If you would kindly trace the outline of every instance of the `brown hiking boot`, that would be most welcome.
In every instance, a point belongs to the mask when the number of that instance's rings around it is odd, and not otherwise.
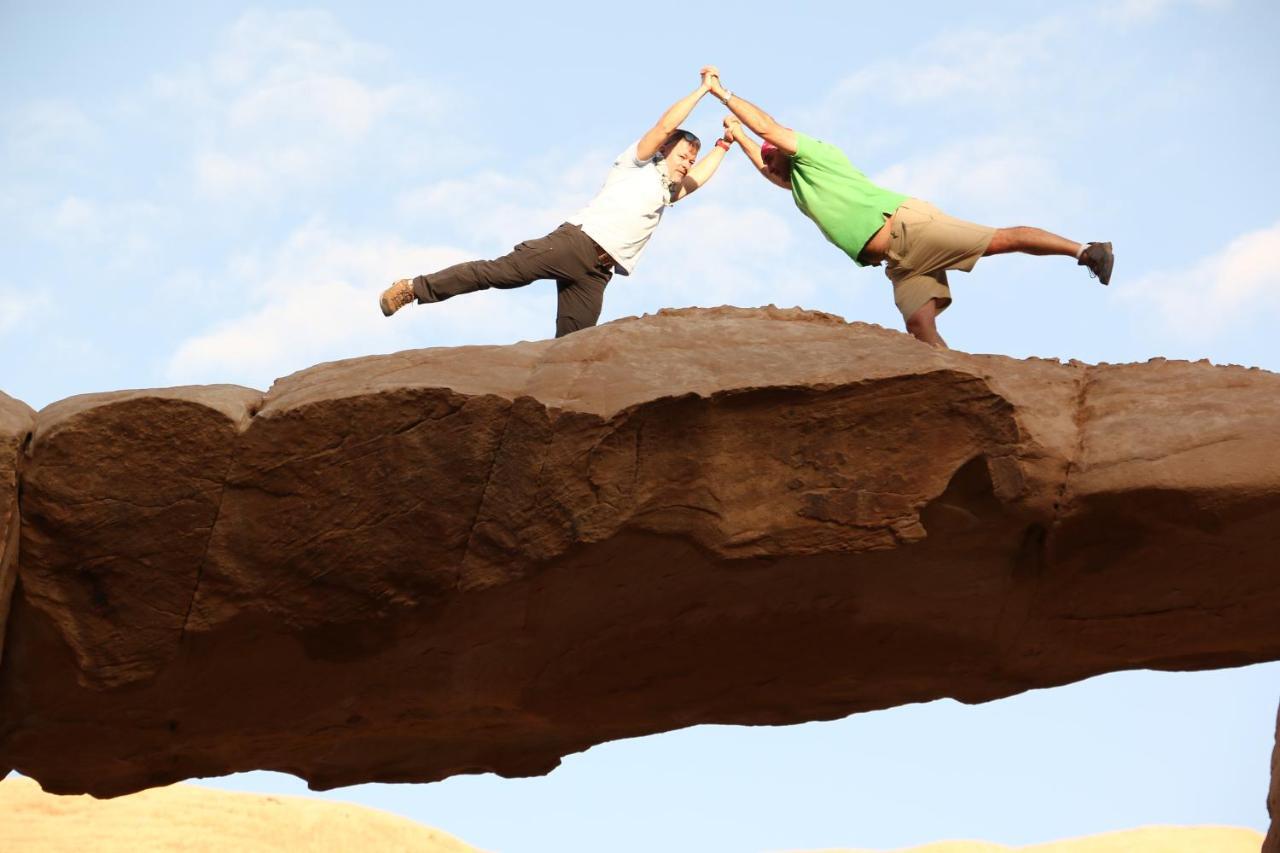
[[[1089,268],[1091,276],[1100,280],[1103,285],[1109,284],[1114,262],[1111,242],[1093,242],[1088,244],[1079,257],[1078,264]]]
[[[415,301],[415,296],[411,279],[402,279],[395,282],[381,294],[379,302],[382,313],[389,317],[401,308]]]

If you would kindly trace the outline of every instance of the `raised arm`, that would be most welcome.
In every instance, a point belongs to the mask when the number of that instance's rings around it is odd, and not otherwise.
[[[674,195],[673,202],[681,199],[701,187],[713,176],[720,166],[733,139],[727,128],[723,138],[724,145],[720,144],[721,140],[717,140],[717,144],[691,168]]]
[[[702,68],[704,82],[713,95],[722,101],[738,119],[760,137],[776,146],[787,155],[794,155],[797,150],[797,139],[795,131],[779,124],[767,113],[744,99],[734,94],[723,86],[720,80],[718,71],[712,65]]]
[[[741,122],[734,116],[727,116],[724,120],[726,135],[739,144],[741,149],[761,175],[780,188],[791,190],[791,185],[790,181],[773,172],[765,163],[762,156],[760,147],[743,128]]]
[[[701,83],[698,88],[669,107],[654,126],[646,132],[637,145],[637,159],[643,161],[652,158],[661,147],[688,117],[698,102],[710,89],[709,81],[713,77],[704,70]]]

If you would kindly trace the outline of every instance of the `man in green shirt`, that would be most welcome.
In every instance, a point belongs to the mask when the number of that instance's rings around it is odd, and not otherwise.
[[[725,89],[713,67],[708,66],[710,90],[734,115],[725,119],[726,127],[761,174],[779,187],[790,190],[797,207],[816,224],[829,241],[849,255],[859,267],[884,263],[908,331],[919,339],[936,346],[947,346],[936,329],[936,317],[952,303],[946,270],[970,271],[981,256],[1013,252],[1074,257],[1105,285],[1109,283],[1114,260],[1110,242],[1081,244],[1034,227],[990,228],[951,217],[926,202],[881,188],[853,166],[839,148],[782,126],[762,110]],[[765,141],[761,146],[742,130],[743,123]]]

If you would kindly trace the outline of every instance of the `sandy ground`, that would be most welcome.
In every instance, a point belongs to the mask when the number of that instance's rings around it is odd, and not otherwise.
[[[232,793],[181,784],[109,800],[96,800],[89,796],[56,796],[43,793],[36,782],[25,778],[11,778],[0,782],[0,851],[54,851],[107,853],[148,850],[265,853],[269,851],[413,851],[417,853],[482,853],[448,834],[402,817],[364,807],[295,797]]]
[[[890,851],[876,851],[848,848],[804,851],[806,853],[1258,853],[1264,836],[1252,829],[1207,826],[1191,827],[1157,826],[1017,847],[977,841],[946,841]]]
[[[233,851],[251,853],[274,851],[332,851],[442,853],[484,853],[448,834],[395,815],[365,807],[297,797],[235,793],[179,784],[110,800],[45,794],[31,779],[15,777],[0,782],[0,851],[53,851],[109,853],[129,851]],[[810,850],[803,853],[1258,853],[1264,836],[1254,830],[1230,827],[1162,827],[1143,828],[1074,839],[1016,847],[977,841],[946,841],[892,851],[841,849]],[[601,841],[601,851],[608,851],[607,841]]]

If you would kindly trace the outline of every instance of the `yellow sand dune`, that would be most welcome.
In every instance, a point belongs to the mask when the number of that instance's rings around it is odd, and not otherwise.
[[[946,841],[890,851],[879,851],[843,849],[811,850],[804,853],[1258,853],[1264,836],[1255,830],[1233,827],[1198,826],[1194,827],[1156,826],[1018,847],[975,841]]]
[[[23,777],[0,781],[0,851],[18,853],[54,851],[108,853],[162,850],[166,851],[264,853],[279,851],[331,851],[442,853],[482,853],[447,834],[402,817],[361,806],[297,797],[234,793],[188,785],[176,785],[109,800],[97,800],[89,796],[56,796],[43,793],[36,782]]]
[[[261,853],[292,851],[330,851],[442,853],[483,853],[454,837],[408,819],[366,807],[299,797],[234,793],[188,785],[175,785],[110,800],[96,800],[88,796],[56,796],[43,793],[33,780],[17,777],[0,781],[0,851],[54,851],[107,853],[162,850],[167,851]],[[1144,828],[1020,847],[973,841],[948,841],[892,851],[839,849],[813,850],[804,853],[1259,853],[1263,836],[1255,830],[1230,827],[1161,827]],[[600,851],[607,853],[609,842],[601,839]]]

